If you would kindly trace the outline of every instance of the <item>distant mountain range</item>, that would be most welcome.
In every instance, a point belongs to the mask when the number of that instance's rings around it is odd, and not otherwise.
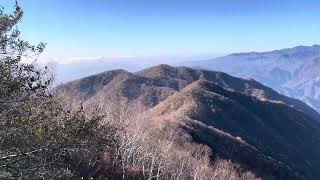
[[[299,99],[305,102],[319,112],[320,112],[320,45],[315,45],[313,46],[300,46],[292,48],[266,52],[235,53],[226,56],[208,60],[189,62],[182,63],[183,65],[225,72],[238,77],[247,78],[253,78],[262,83],[287,96]]]
[[[180,63],[176,63],[167,59],[164,61],[171,65],[180,66],[188,66],[196,68],[212,70],[225,72],[234,76],[245,78],[252,78],[284,95],[301,100],[313,108],[320,112],[320,45],[315,45],[313,46],[300,46],[292,48],[265,52],[236,53],[221,57],[205,60],[191,61],[179,59]],[[142,60],[137,58],[137,60],[113,62],[100,60],[96,62],[89,62],[73,64],[57,64],[57,79],[56,84],[73,80],[107,70],[118,69],[123,69],[131,72],[135,72],[148,67],[154,64],[152,59],[149,60],[145,59]],[[156,62],[161,62],[159,57]]]
[[[181,67],[173,67],[166,65],[159,65],[135,73],[131,73],[124,70],[114,70],[87,77],[61,85],[55,89],[57,93],[63,94],[69,97],[70,102],[81,102],[86,107],[92,107],[96,105],[101,105],[108,109],[108,113],[133,112],[132,116],[150,121],[154,125],[167,126],[174,123],[186,134],[192,137],[189,141],[208,145],[212,150],[215,157],[219,157],[237,162],[245,169],[249,169],[265,179],[315,179],[320,179],[320,173],[317,169],[320,165],[320,133],[319,114],[301,101],[284,96],[252,79],[243,79],[234,77],[222,72]],[[231,63],[234,57],[243,56],[238,54],[229,55]],[[249,57],[258,57],[253,52]],[[279,54],[276,50],[273,54]],[[210,65],[211,61],[205,61]],[[251,68],[247,67],[248,73]]]

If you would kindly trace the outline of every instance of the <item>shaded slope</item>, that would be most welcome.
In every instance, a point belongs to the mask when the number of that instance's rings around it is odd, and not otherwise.
[[[320,159],[317,155],[320,149],[320,129],[319,125],[300,112],[286,105],[259,100],[253,97],[243,94],[226,90],[209,81],[197,81],[184,89],[183,91],[172,96],[148,112],[151,120],[158,122],[178,122],[194,137],[195,141],[208,144],[218,155],[235,160],[243,164],[260,175],[267,174],[271,174],[279,179],[292,179],[297,178],[291,168],[305,173],[307,177],[315,179],[320,176],[316,169],[319,165]]]

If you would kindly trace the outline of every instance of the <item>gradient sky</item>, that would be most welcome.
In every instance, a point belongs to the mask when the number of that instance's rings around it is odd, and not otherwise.
[[[220,54],[233,52],[273,50],[301,45],[307,45],[320,44],[320,1],[316,0],[192,0],[19,0],[25,12],[23,20],[19,27],[24,38],[32,42],[43,41],[49,43],[44,57],[90,57],[103,56],[107,57],[148,56],[183,55]],[[7,10],[14,4],[14,0],[1,0],[0,4]]]

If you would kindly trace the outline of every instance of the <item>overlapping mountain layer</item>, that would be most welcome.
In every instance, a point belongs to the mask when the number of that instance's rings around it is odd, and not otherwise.
[[[67,95],[70,101],[76,103],[82,102],[85,107],[91,107],[95,105],[102,105],[110,115],[114,113],[141,119],[142,122],[146,120],[150,126],[165,126],[173,124],[186,134],[192,137],[192,142],[209,145],[213,153],[213,158],[218,157],[231,160],[238,163],[245,169],[251,170],[261,177],[267,179],[273,177],[277,179],[318,179],[320,174],[317,170],[320,164],[320,157],[318,153],[320,149],[320,135],[319,114],[314,110],[301,101],[284,96],[254,80],[237,78],[221,72],[193,69],[185,67],[173,67],[166,65],[158,65],[133,74],[123,70],[115,70],[102,73],[65,84],[57,88],[57,91]]]

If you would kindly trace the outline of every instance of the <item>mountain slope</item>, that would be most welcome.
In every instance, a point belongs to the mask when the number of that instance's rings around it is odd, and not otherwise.
[[[319,81],[320,77],[319,67],[320,47],[318,44],[313,46],[299,46],[294,48],[265,52],[259,52],[239,53],[231,54],[226,56],[208,60],[193,62],[189,62],[183,63],[184,65],[201,67],[206,69],[223,71],[238,77],[249,78],[247,77],[253,78],[262,83],[285,95],[302,100],[318,111],[320,111],[320,85]]]
[[[292,179],[296,178],[290,168],[304,172],[308,176],[316,180],[319,176],[317,169],[320,159],[317,155],[320,148],[320,126],[302,113],[284,104],[275,103],[266,101],[261,101],[254,97],[240,93],[224,89],[209,81],[200,80],[195,82],[188,86],[180,92],[172,96],[154,108],[148,111],[150,120],[167,122],[180,120],[183,128],[193,136],[196,141],[207,144],[214,149],[213,151],[225,158],[229,158],[244,164],[253,170],[256,170],[259,175],[271,174],[279,179]]]
[[[214,82],[220,86],[231,90],[248,94],[256,97],[261,100],[265,100],[277,102],[281,103],[282,102],[289,105],[294,107],[299,110],[304,112],[314,119],[319,121],[320,117],[319,114],[313,109],[308,106],[302,102],[298,100],[284,96],[278,93],[270,88],[263,85],[258,82],[251,79],[243,79],[234,77],[222,72],[211,71],[207,70],[193,69],[185,67],[179,67],[175,68],[167,65],[158,66],[146,69],[137,73],[138,74],[145,77],[154,78],[169,79],[170,81],[175,80],[182,80],[189,84],[190,83],[197,80],[202,79]]]
[[[319,143],[320,129],[318,122],[313,120],[320,118],[318,113],[300,101],[284,96],[253,80],[249,80],[233,77],[227,74],[220,72],[193,69],[185,67],[173,67],[166,65],[160,65],[135,73],[119,70],[109,71],[68,83],[56,88],[57,94],[65,94],[76,103],[82,102],[86,109],[101,104],[109,115],[115,114],[128,117],[140,117],[148,119],[156,124],[162,124],[168,122],[178,123],[185,132],[193,137],[195,142],[209,145],[218,156],[236,161],[246,168],[254,171],[268,180],[267,174],[280,179],[302,179],[301,174],[310,179],[316,179],[320,176],[315,168],[319,166],[320,160],[317,155],[320,149]]]
[[[138,107],[141,111],[154,106],[176,91],[181,90],[189,84],[197,80],[202,79],[211,81],[222,87],[257,97],[261,100],[265,100],[288,104],[289,105],[305,113],[314,119],[319,120],[320,116],[315,110],[298,100],[286,97],[252,79],[242,79],[234,77],[222,72],[193,69],[185,67],[173,67],[166,65],[161,65],[152,67],[136,73],[132,73],[122,70],[117,70],[109,71],[92,76],[86,77],[79,80],[67,83],[57,88],[58,89],[68,89],[68,92],[72,94],[71,97],[76,97],[76,99],[83,99],[87,104],[91,101],[102,101],[107,99],[105,98],[117,98],[126,103],[131,103]]]

